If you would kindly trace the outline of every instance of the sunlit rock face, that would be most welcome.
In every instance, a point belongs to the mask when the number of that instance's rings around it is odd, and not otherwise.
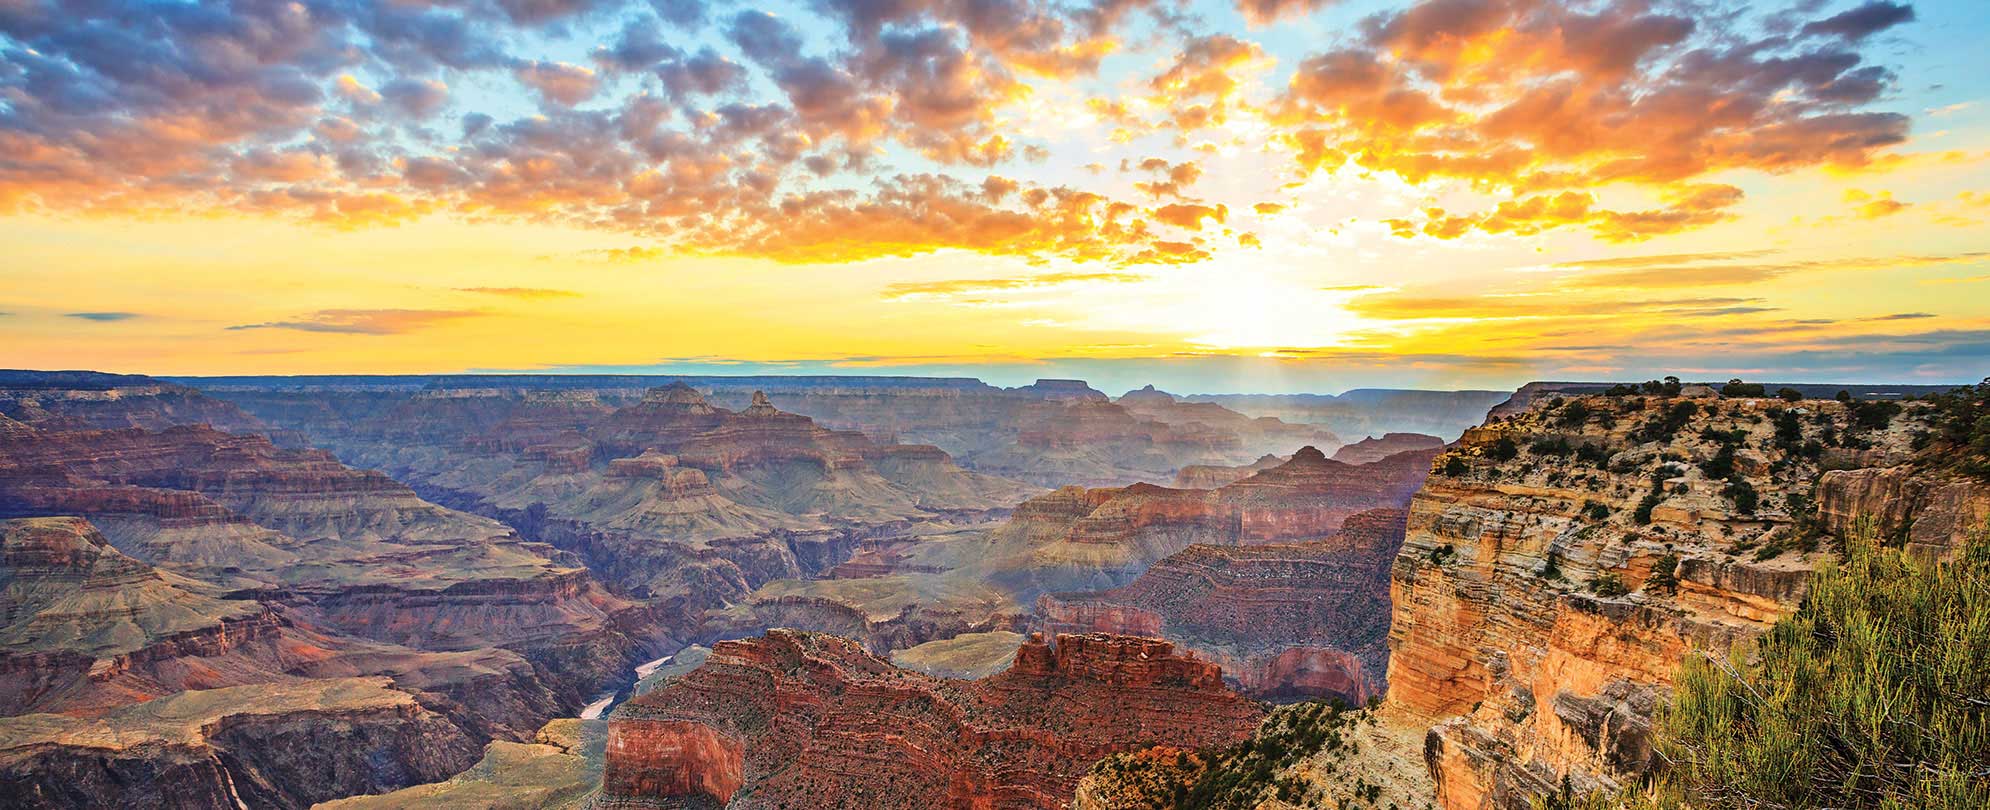
[[[1858,445],[1860,457],[1883,464],[1906,460],[1912,421],[1904,415],[1881,427],[1856,428],[1848,406],[1840,402],[1723,398],[1709,393],[1696,399],[1537,395],[1472,431],[1433,462],[1434,472],[1410,504],[1405,541],[1393,567],[1388,696],[1389,707],[1430,724],[1425,754],[1446,808],[1519,808],[1567,781],[1578,789],[1615,784],[1616,775],[1648,768],[1650,722],[1680,660],[1694,650],[1720,651],[1760,634],[1799,600],[1820,552],[1803,538],[1812,519],[1828,533],[1842,530],[1852,513],[1968,515],[1982,506],[1948,484],[1912,487],[1887,482],[1903,473],[1875,470],[1823,473],[1819,465]],[[1933,529],[1925,542],[1947,543],[1947,529]]]
[[[1226,743],[1248,737],[1263,714],[1258,705],[1224,688],[1218,666],[1180,655],[1165,641],[1100,635],[1059,636],[1054,647],[1036,639],[1022,644],[1008,670],[983,679],[957,682],[900,670],[842,638],[774,630],[761,638],[722,642],[702,667],[622,706],[611,719],[602,807],[647,807],[666,804],[769,808],[808,806],[824,797],[863,797],[868,807],[891,808],[972,807],[1059,808],[1066,805],[1086,767],[1103,756],[1161,741],[1188,746]]]

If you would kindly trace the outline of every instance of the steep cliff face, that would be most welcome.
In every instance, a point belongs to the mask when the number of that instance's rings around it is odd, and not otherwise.
[[[1819,543],[1812,511],[1821,460],[1855,452],[1869,459],[1905,459],[1910,430],[1905,420],[1835,401],[1788,403],[1759,399],[1548,396],[1470,432],[1434,463],[1435,471],[1410,505],[1406,540],[1393,568],[1388,700],[1392,710],[1431,725],[1424,753],[1446,808],[1525,808],[1530,798],[1561,787],[1565,778],[1578,789],[1612,784],[1614,774],[1648,767],[1650,718],[1680,660],[1695,649],[1720,651],[1758,634],[1801,597]]]
[[[1960,546],[1967,533],[1981,531],[1990,524],[1990,481],[1947,472],[1933,471],[1910,465],[1827,471],[1818,482],[1816,500],[1823,527],[1837,535],[1850,530],[1854,522],[1862,518],[1874,519],[1881,537],[1895,538],[1916,554],[1935,556]]]
[[[1334,541],[1235,547],[1195,545],[1159,561],[1127,586],[1103,592],[1046,594],[1037,602],[1037,619],[1045,634],[1099,632],[1162,637],[1203,658],[1216,661],[1242,692],[1265,697],[1339,697],[1355,706],[1383,693],[1389,621],[1388,572],[1404,535],[1402,510],[1372,510],[1348,518]]]
[[[39,713],[0,719],[0,804],[23,808],[113,807],[304,808],[318,801],[442,779],[476,762],[477,746],[460,729],[421,706],[413,696],[389,688],[385,678],[317,680],[183,692],[88,718]]]
[[[1263,710],[1224,688],[1216,665],[1179,656],[1164,641],[1096,635],[1060,637],[1054,649],[1037,640],[1023,644],[1009,670],[979,681],[949,681],[900,670],[840,638],[774,630],[761,638],[720,643],[705,665],[662,688],[626,703],[611,719],[602,806],[611,807],[727,803],[730,807],[1001,808],[1062,808],[1087,766],[1101,757],[1159,741],[1188,746],[1223,744],[1249,736]]]

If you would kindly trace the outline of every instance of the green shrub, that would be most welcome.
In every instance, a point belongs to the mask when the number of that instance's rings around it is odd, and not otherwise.
[[[1605,571],[1599,573],[1589,581],[1589,588],[1600,597],[1612,598],[1628,594],[1629,590],[1619,575],[1613,572]]]
[[[1158,808],[1194,808],[1250,810],[1271,799],[1300,806],[1310,806],[1309,786],[1304,780],[1285,775],[1285,771],[1320,753],[1355,749],[1351,731],[1368,717],[1366,710],[1348,710],[1338,701],[1313,701],[1274,708],[1261,724],[1253,738],[1229,746],[1201,749],[1182,756],[1162,760],[1136,752],[1109,757],[1091,766],[1090,778],[1133,788],[1130,807]],[[1379,790],[1360,783],[1356,792],[1365,798],[1379,796]]]
[[[1765,395],[1765,387],[1758,383],[1744,383],[1740,378],[1733,378],[1719,390],[1723,397],[1761,397]]]
[[[1698,413],[1699,407],[1697,403],[1689,400],[1674,403],[1640,425],[1633,435],[1634,440],[1641,442],[1671,441],[1680,429]]]
[[[1755,513],[1759,505],[1759,495],[1756,489],[1746,481],[1738,478],[1730,480],[1723,493],[1727,497],[1734,503],[1737,512],[1746,515],[1751,515]]]
[[[1990,808],[1990,624],[1990,540],[1974,536],[1953,562],[1927,563],[1878,544],[1868,520],[1847,537],[1845,561],[1820,567],[1799,610],[1773,627],[1751,656],[1688,659],[1676,679],[1674,704],[1659,722],[1657,748],[1672,768],[1660,777],[1660,795],[1681,796],[1693,808],[1922,808],[1954,810]]]
[[[1507,461],[1517,457],[1519,451],[1517,446],[1511,437],[1503,436],[1489,446],[1486,455],[1496,461]]]
[[[1785,387],[1777,391],[1776,396],[1784,401],[1793,403],[1800,402],[1804,399],[1803,393],[1793,388]]]
[[[1654,563],[1652,571],[1644,586],[1645,591],[1660,594],[1671,594],[1676,592],[1678,582],[1677,578],[1678,556],[1671,552],[1667,552]]]

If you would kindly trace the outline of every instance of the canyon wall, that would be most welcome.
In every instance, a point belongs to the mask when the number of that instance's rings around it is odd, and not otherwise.
[[[1227,743],[1250,736],[1263,710],[1224,688],[1216,665],[1179,655],[1165,641],[1098,635],[1061,636],[1053,647],[1036,638],[1023,644],[1009,670],[977,681],[951,681],[900,670],[842,638],[778,630],[756,639],[721,642],[703,666],[622,706],[612,717],[601,807],[694,806],[904,808],[1062,808],[1088,766],[1101,757],[1162,740],[1193,746]]]
[[[1811,569],[1855,514],[1942,515],[1906,532],[1917,542],[1940,548],[1983,509],[1980,484],[1908,485],[1904,468],[1821,472],[1825,464],[1899,465],[1908,462],[1915,418],[1857,403],[1730,398],[1688,387],[1688,397],[1538,395],[1471,431],[1433,463],[1434,472],[1409,506],[1406,539],[1392,569],[1388,710],[1430,727],[1424,752],[1443,808],[1518,808],[1563,788],[1611,788],[1622,775],[1651,768],[1650,722],[1681,659],[1704,651],[1718,654],[1758,635],[1800,600]]]

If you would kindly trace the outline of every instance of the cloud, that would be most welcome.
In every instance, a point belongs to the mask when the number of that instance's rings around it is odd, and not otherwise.
[[[449,88],[443,82],[436,80],[397,79],[388,83],[381,88],[379,95],[411,118],[420,119],[429,117],[442,109],[449,99]]]
[[[277,329],[321,333],[372,335],[395,335],[414,331],[437,323],[483,315],[480,311],[467,310],[372,309],[325,309],[299,319],[230,326],[228,330]]]
[[[1227,220],[1228,212],[1227,207],[1223,205],[1212,206],[1195,204],[1170,204],[1155,208],[1152,212],[1155,219],[1163,223],[1190,230],[1201,230],[1205,221],[1212,221],[1220,226]]]
[[[1236,0],[1236,8],[1252,26],[1268,26],[1284,18],[1302,16],[1309,14],[1329,4],[1333,0]]]
[[[581,297],[580,293],[568,290],[547,288],[517,287],[461,287],[455,291],[531,300]]]
[[[1576,275],[1563,280],[1564,285],[1574,288],[1630,288],[1647,289],[1737,285],[1763,282],[1795,274],[1818,272],[1869,272],[1990,261],[1990,251],[1952,254],[1907,255],[1880,257],[1854,257],[1773,263],[1682,265],[1678,266],[1656,265]]]
[[[1875,0],[1836,15],[1804,25],[1801,31],[1807,35],[1834,36],[1853,41],[1858,41],[1889,28],[1915,19],[1915,12],[1910,5],[1889,3],[1884,0]]]
[[[1394,232],[1451,238],[1473,231],[1525,233],[1584,226],[1606,241],[1636,241],[1731,219],[1741,191],[1703,178],[1739,168],[1778,173],[1809,166],[1861,167],[1906,138],[1908,117],[1869,109],[1895,81],[1890,68],[1866,64],[1861,42],[1867,34],[1900,21],[1904,8],[1879,3],[1810,24],[1811,40],[1755,32],[1745,14],[1683,17],[1638,0],[1576,6],[1545,0],[1430,0],[1364,20],[1357,39],[1301,61],[1272,111],[1300,171],[1388,172],[1414,183],[1447,179],[1507,197],[1491,210],[1451,212],[1419,219],[1395,217]],[[1574,210],[1577,199],[1611,183],[1648,189],[1664,206],[1645,210]],[[1528,210],[1558,202],[1560,212]]]
[[[1145,276],[1128,273],[1051,273],[1024,277],[984,279],[961,279],[932,282],[906,282],[886,285],[881,296],[888,300],[912,300],[937,298],[952,299],[974,298],[996,293],[1045,289],[1088,284],[1112,284],[1135,283],[1146,280]]]
[[[133,319],[141,317],[140,313],[113,311],[105,311],[101,312],[77,312],[65,313],[65,317],[98,322],[115,322]]]
[[[583,103],[593,96],[598,88],[598,78],[594,71],[584,67],[561,62],[536,61],[522,64],[515,68],[514,75],[520,82],[534,89],[548,102],[570,107]]]

